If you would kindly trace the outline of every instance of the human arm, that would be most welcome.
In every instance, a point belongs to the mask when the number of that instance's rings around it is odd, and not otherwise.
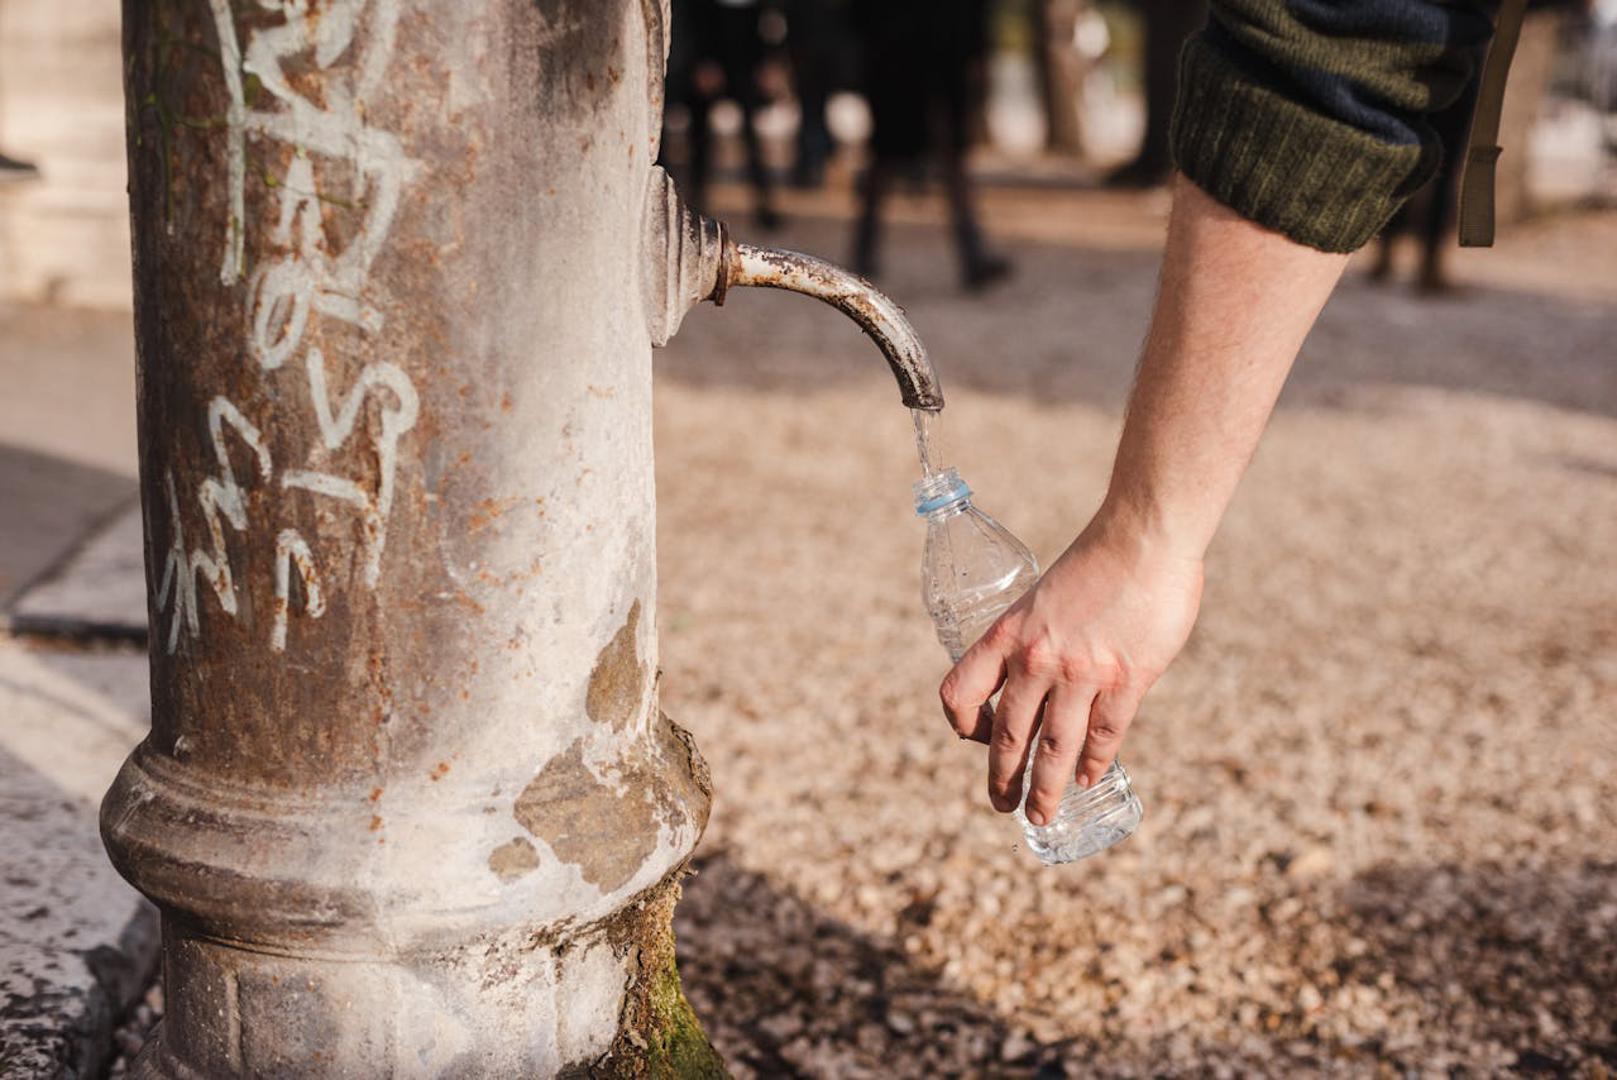
[[[989,743],[989,800],[1002,813],[1018,805],[1027,750],[1037,726],[1041,739],[1027,812],[1036,824],[1049,817],[1075,771],[1084,787],[1098,779],[1114,758],[1142,697],[1183,647],[1199,607],[1204,553],[1258,441],[1297,351],[1345,267],[1346,257],[1315,250],[1250,222],[1180,178],[1176,185],[1160,288],[1107,495],[1093,521],[1037,583],[962,658],[940,687],[944,708],[957,733]],[[979,708],[1004,687],[990,723]]]
[[[961,659],[940,688],[946,711],[960,734],[990,743],[989,798],[1001,812],[1017,805],[1030,738],[1042,722],[1042,740],[1027,811],[1036,824],[1048,819],[1076,766],[1080,784],[1091,785],[1111,762],[1144,694],[1181,650],[1199,609],[1203,553],[1256,444],[1298,349],[1342,271],[1346,254],[1367,242],[1438,165],[1437,139],[1424,117],[1454,101],[1470,80],[1491,27],[1492,0],[1213,0],[1210,25],[1186,44],[1171,142],[1180,171],[1159,295],[1107,498],[1097,516],[1039,582]],[[1004,686],[994,715],[978,708]]]

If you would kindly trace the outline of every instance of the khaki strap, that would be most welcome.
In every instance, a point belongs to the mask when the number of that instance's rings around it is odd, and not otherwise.
[[[1497,145],[1508,73],[1519,38],[1527,0],[1501,0],[1495,32],[1480,79],[1460,187],[1458,221],[1459,243],[1465,247],[1488,247],[1493,245],[1495,230],[1495,172],[1501,148]]]

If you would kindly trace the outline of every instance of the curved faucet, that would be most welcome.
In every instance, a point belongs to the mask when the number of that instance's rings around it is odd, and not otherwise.
[[[859,325],[878,345],[898,382],[904,404],[913,409],[937,411],[943,407],[943,397],[925,348],[900,306],[868,280],[817,257],[788,250],[760,248],[749,244],[732,244],[726,262],[726,287],[745,286],[782,289],[814,297],[840,310]]]
[[[817,257],[796,252],[734,243],[724,223],[690,211],[679,199],[671,181],[659,168],[654,174],[648,217],[649,261],[654,272],[648,278],[648,310],[654,343],[661,346],[674,334],[687,311],[705,299],[722,306],[730,287],[776,288],[814,297],[844,313],[876,342],[898,382],[903,403],[910,408],[934,412],[941,410],[945,400],[925,348],[900,306],[868,280]]]

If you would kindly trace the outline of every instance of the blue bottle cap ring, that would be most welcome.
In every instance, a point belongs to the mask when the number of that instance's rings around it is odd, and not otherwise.
[[[964,481],[956,478],[955,483],[943,492],[918,501],[915,508],[917,515],[923,516],[970,497],[971,489]]]

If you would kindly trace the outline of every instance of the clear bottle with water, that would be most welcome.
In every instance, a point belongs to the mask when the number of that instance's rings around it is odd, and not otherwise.
[[[1037,559],[1014,535],[972,505],[970,489],[953,467],[929,474],[915,485],[916,511],[928,524],[922,569],[923,601],[952,660],[956,662],[1008,607],[1039,579]],[[1076,861],[1110,847],[1135,832],[1143,813],[1122,763],[1115,761],[1099,781],[1086,791],[1070,780],[1053,820],[1045,826],[1034,826],[1024,815],[1033,757],[1030,753],[1022,803],[1015,812],[1031,850],[1044,862],[1054,864]]]

